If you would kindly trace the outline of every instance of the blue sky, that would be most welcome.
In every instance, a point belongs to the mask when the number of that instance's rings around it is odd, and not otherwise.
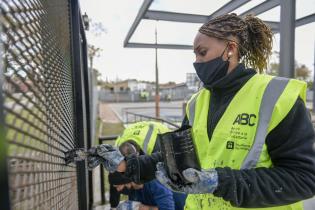
[[[95,36],[92,32],[87,32],[88,42],[103,49],[99,57],[95,59],[94,65],[102,74],[103,79],[116,80],[116,78],[125,79],[131,78],[154,81],[155,79],[155,58],[154,49],[145,49],[123,48],[123,41],[137,14],[143,0],[80,0],[82,13],[86,12],[91,19],[95,22],[101,22],[105,27],[107,32],[100,36]],[[154,43],[154,31],[156,26],[158,31],[158,43],[165,43],[192,44],[195,35],[201,24],[194,24],[158,21],[142,20],[131,40],[137,42]],[[194,53],[190,50],[164,50],[160,49],[158,52],[159,72],[160,82],[166,82],[170,81],[181,82],[185,81],[187,72],[195,72],[192,64],[194,61]],[[177,12],[208,15],[229,1],[227,0],[155,0],[149,9]],[[315,40],[315,23],[296,28],[295,54],[295,58],[299,63],[304,64],[313,71]],[[296,0],[296,18],[300,18],[315,12],[315,0]],[[258,16],[264,20],[275,21],[280,21],[280,8],[277,7]],[[262,0],[253,0],[235,11],[236,13],[240,13],[264,1]],[[279,35],[275,35],[274,44],[274,50],[279,50]]]

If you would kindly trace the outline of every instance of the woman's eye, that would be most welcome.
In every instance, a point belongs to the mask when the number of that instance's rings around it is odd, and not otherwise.
[[[207,52],[206,51],[202,51],[199,53],[201,56],[205,56]]]

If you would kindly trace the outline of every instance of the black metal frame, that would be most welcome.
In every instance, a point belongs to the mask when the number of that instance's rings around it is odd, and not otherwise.
[[[101,184],[100,188],[101,200],[101,205],[102,205],[106,204],[105,193],[105,175],[104,177],[105,171],[103,170],[105,170],[101,164],[100,167],[100,186]],[[99,144],[101,144],[105,141],[111,141],[117,139],[118,136],[116,135],[112,135],[114,136],[100,136],[98,140],[99,140]]]
[[[1,208],[9,210],[11,209],[10,205],[9,186],[8,170],[7,159],[7,143],[5,140],[5,128],[4,123],[5,125],[4,110],[4,100],[2,88],[1,89],[4,80],[3,77],[4,74],[3,69],[3,60],[1,59],[3,51],[3,49],[0,41],[0,155],[0,190],[1,188],[0,198]],[[0,33],[2,32],[1,27],[0,25]]]
[[[93,122],[91,117],[92,109],[90,97],[92,99],[91,88],[91,79],[93,72],[88,72],[87,57],[87,45],[80,8],[78,0],[67,0],[68,4],[69,4],[70,16],[65,18],[70,18],[71,44],[71,65],[73,77],[73,102],[75,118],[75,130],[74,135],[76,140],[75,147],[90,148],[92,139],[92,124]],[[3,92],[4,76],[2,54],[3,50],[0,41],[0,155],[0,186],[1,190],[0,197],[1,209],[9,210],[12,208],[10,198],[9,178],[8,163],[7,159],[8,155],[7,150],[6,132],[4,106],[4,94]],[[92,173],[88,172],[86,162],[77,163],[76,174],[77,176],[78,206],[80,210],[92,209],[93,201]]]
[[[83,72],[85,96],[86,111],[87,127],[86,133],[88,138],[87,144],[87,148],[91,148],[92,146],[92,141],[94,140],[92,129],[95,126],[92,126],[93,120],[92,112],[93,108],[93,103],[92,105],[93,97],[93,90],[92,86],[93,74],[93,70],[88,68],[87,41],[85,34],[85,30],[83,17],[81,13],[81,11],[79,15],[80,19],[80,33],[82,37],[82,44],[81,42],[82,50],[82,60]],[[88,171],[88,182],[89,186],[88,190],[89,196],[89,207],[91,210],[94,202],[93,197],[93,186],[92,171]]]
[[[87,45],[83,23],[78,0],[69,0],[71,7],[71,17],[72,57],[72,63],[74,83],[74,107],[76,118],[75,127],[75,131],[77,147],[87,149],[91,147],[91,115],[90,96],[89,75],[87,63]],[[92,209],[93,201],[92,173],[87,170],[86,161],[77,163],[77,179],[78,195],[79,209],[81,210]]]

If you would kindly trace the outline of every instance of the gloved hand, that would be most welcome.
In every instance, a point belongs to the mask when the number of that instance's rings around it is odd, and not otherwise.
[[[141,203],[140,202],[127,200],[123,202],[122,202],[117,206],[117,210],[139,210],[139,209],[141,205]]]
[[[88,169],[92,169],[101,164],[105,167],[104,168],[110,172],[114,172],[116,171],[119,164],[124,160],[124,156],[120,153],[119,149],[116,148],[111,145],[107,144],[102,144],[95,147],[92,147],[88,152],[89,154],[87,159],[88,161]]]
[[[185,169],[182,173],[185,179],[192,183],[185,185],[178,185],[173,182],[172,181],[168,176],[166,171],[164,167],[164,163],[160,162],[157,165],[156,177],[159,181],[160,183],[164,185],[168,188],[173,191],[179,192],[187,194],[196,194],[213,193],[217,187],[218,185],[218,175],[215,169],[212,169],[199,171],[195,169],[191,168]]]

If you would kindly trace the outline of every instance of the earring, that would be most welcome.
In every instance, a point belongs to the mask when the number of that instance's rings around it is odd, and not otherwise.
[[[232,56],[232,52],[228,52],[228,57],[231,57]]]

